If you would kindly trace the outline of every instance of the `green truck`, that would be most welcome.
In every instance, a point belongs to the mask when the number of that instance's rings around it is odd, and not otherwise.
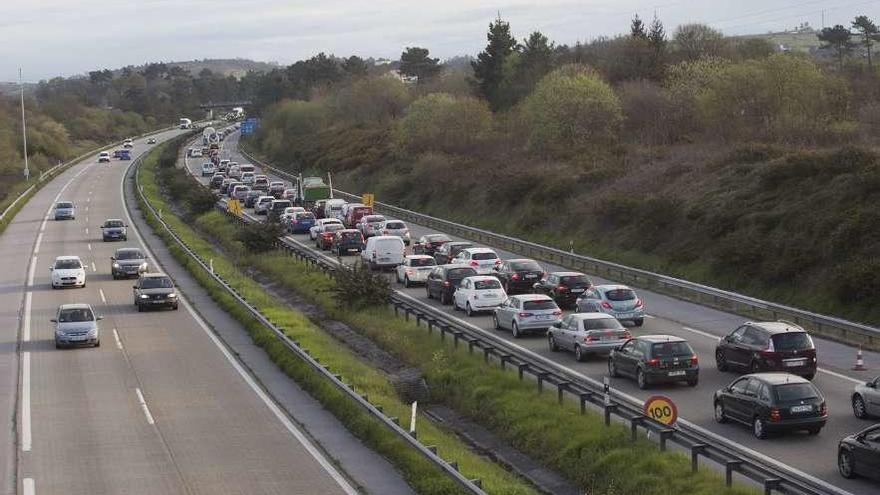
[[[305,177],[300,179],[300,202],[302,206],[309,207],[319,200],[331,198],[330,190],[330,186],[324,183],[323,179],[319,177]]]

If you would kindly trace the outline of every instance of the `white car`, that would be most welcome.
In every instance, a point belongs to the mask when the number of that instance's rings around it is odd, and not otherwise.
[[[436,266],[436,261],[432,256],[424,255],[409,255],[404,258],[404,262],[396,268],[397,282],[403,284],[408,288],[414,283],[425,283],[428,275]]]
[[[473,316],[476,312],[483,311],[491,311],[498,307],[507,299],[507,295],[503,289],[499,280],[493,276],[472,276],[463,279],[453,295],[453,305],[454,309],[460,309],[465,311],[468,316]]]
[[[322,219],[318,219],[313,227],[311,227],[309,231],[309,235],[311,240],[316,240],[317,236],[323,232],[324,225],[331,224],[338,224],[342,225],[342,223],[339,219],[333,218],[324,218]]]
[[[287,222],[292,218],[298,213],[303,213],[307,210],[303,207],[299,207],[295,206],[293,207],[289,207],[285,208],[284,212],[281,214],[280,219],[283,224]]]
[[[124,148],[131,148],[134,146],[133,141],[131,138],[124,140],[123,145]]]
[[[367,238],[376,235],[381,235],[381,229],[387,219],[381,215],[366,215],[356,224],[356,228],[360,230],[364,237]]]
[[[228,171],[228,177],[231,178],[239,180],[241,177],[242,173],[239,166],[237,164],[231,163],[230,163]]]
[[[212,176],[217,172],[216,167],[213,162],[207,162],[202,164],[201,173],[202,177],[208,176]]]
[[[241,177],[241,179],[242,183],[247,184],[254,184],[256,180],[256,176],[255,176],[254,172],[242,172]]]
[[[502,260],[498,256],[495,251],[489,248],[468,248],[463,250],[455,257],[451,261],[452,264],[459,264],[473,267],[479,275],[489,275],[493,274],[495,270],[495,266],[501,264]]]
[[[404,262],[405,252],[405,247],[401,239],[395,236],[375,236],[368,239],[364,248],[361,254],[362,262],[372,270],[381,269],[385,267],[396,267]]]
[[[106,151],[103,151],[99,153],[98,158],[98,163],[106,162],[108,163],[111,161],[111,157],[110,153]]]
[[[202,157],[203,155],[201,149],[197,148],[193,148],[191,153],[191,157]]]
[[[49,269],[51,273],[51,285],[53,289],[65,287],[79,287],[84,288],[86,285],[86,273],[85,268],[81,260],[78,256],[58,256]]]
[[[221,159],[219,163],[218,170],[220,172],[226,171],[228,168],[230,163],[230,159]]]
[[[254,210],[255,214],[267,214],[272,204],[275,199],[273,196],[268,196],[264,195],[259,197],[254,204]]]
[[[404,241],[405,245],[409,245],[411,240],[411,239],[408,227],[403,221],[397,220],[386,220],[382,225],[379,231],[382,235],[386,235],[399,237]]]

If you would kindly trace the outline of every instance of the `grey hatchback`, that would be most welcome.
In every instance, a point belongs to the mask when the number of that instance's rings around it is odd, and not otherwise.
[[[75,206],[73,202],[67,201],[60,201],[55,204],[54,211],[54,220],[71,219],[75,219]]]
[[[524,332],[545,332],[560,319],[562,312],[555,302],[548,296],[540,294],[524,294],[510,297],[494,310],[493,319],[494,327],[499,330],[504,329],[510,329],[514,338],[519,338]]]
[[[146,272],[148,268],[147,258],[139,248],[119,248],[111,258],[111,274],[113,279],[126,278],[132,276],[138,276],[142,273]]]
[[[103,316],[96,315],[89,304],[64,304],[59,307],[55,318],[51,319],[55,326],[55,344],[56,348],[78,345],[90,345],[96,347],[100,347],[100,339],[98,321],[102,320]]]
[[[647,389],[651,384],[660,383],[686,382],[691,387],[698,385],[699,369],[698,358],[688,342],[681,338],[668,335],[648,335],[630,339],[619,348],[611,351],[608,363],[609,373],[612,377],[625,376],[635,378],[640,389]]]

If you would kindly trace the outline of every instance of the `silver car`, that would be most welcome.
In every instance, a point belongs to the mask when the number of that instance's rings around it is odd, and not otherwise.
[[[356,226],[366,238],[377,235],[381,235],[381,231],[382,227],[386,221],[385,217],[381,215],[365,215]]]
[[[54,220],[69,219],[75,219],[75,206],[73,202],[67,201],[60,201],[56,203],[54,210]]]
[[[524,332],[546,331],[561,318],[562,312],[555,302],[549,296],[538,294],[523,294],[510,297],[494,310],[493,321],[495,329],[510,329],[514,338],[519,338]]]
[[[860,384],[855,387],[852,397],[852,405],[854,414],[857,418],[862,419],[873,417],[880,417],[880,375],[874,379],[863,384]]]
[[[408,288],[414,283],[425,283],[427,277],[436,266],[436,262],[433,257],[426,255],[409,255],[404,258],[403,264],[397,266],[396,271],[397,282],[403,284]]]
[[[236,185],[231,196],[231,197],[241,202],[243,202],[246,198],[251,189],[248,185]]]
[[[64,304],[59,307],[55,318],[51,319],[55,326],[55,342],[56,348],[78,345],[90,345],[96,347],[100,347],[100,338],[98,321],[102,320],[103,316],[96,315],[89,304]]]
[[[399,237],[404,241],[405,245],[409,245],[411,240],[409,229],[403,221],[397,220],[386,220],[379,230],[380,235],[386,235]]]
[[[550,328],[548,332],[548,342],[550,350],[554,352],[561,350],[573,351],[576,361],[584,361],[588,355],[606,354],[625,343],[631,336],[630,332],[624,328],[618,320],[604,313],[575,313],[564,317]]]
[[[598,312],[610,315],[621,321],[631,321],[636,326],[642,326],[645,316],[645,304],[630,287],[622,285],[607,284],[593,287],[583,292],[576,301],[577,313],[583,313]]]
[[[257,214],[267,214],[270,207],[275,199],[274,196],[265,196],[265,195],[258,198],[254,205],[254,212]]]

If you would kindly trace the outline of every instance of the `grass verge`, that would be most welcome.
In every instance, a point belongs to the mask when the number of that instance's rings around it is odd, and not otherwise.
[[[236,239],[228,217],[216,211],[199,216],[194,223],[198,229],[220,243],[238,267],[255,269],[275,282],[296,291],[317,305],[330,317],[347,323],[407,364],[422,369],[431,390],[432,400],[449,406],[475,419],[522,450],[564,474],[589,493],[652,494],[740,494],[753,492],[741,486],[727,489],[718,473],[707,471],[691,474],[689,458],[677,453],[661,453],[655,444],[644,439],[631,443],[628,428],[618,425],[606,429],[602,417],[592,412],[581,416],[578,404],[570,401],[559,407],[553,394],[539,394],[534,384],[518,380],[516,375],[487,364],[480,358],[426,333],[424,329],[397,317],[386,307],[357,310],[339,306],[332,295],[333,279],[322,272],[280,253],[254,255],[248,252]],[[243,281],[248,299],[256,298],[261,304],[269,296],[248,279]],[[505,491],[490,490],[496,493],[513,493]]]
[[[453,494],[464,492],[446,476],[379,422],[366,413],[334,386],[326,381],[300,360],[179,248],[151,215],[147,215],[147,221],[166,243],[171,253],[208,291],[212,298],[243,325],[257,344],[264,348],[274,362],[318,400],[367,445],[385,457],[401,471],[409,484],[420,494]],[[371,402],[382,406],[387,415],[408,418],[409,405],[400,401],[385,376],[366,364],[299,313],[279,302],[237,268],[236,260],[225,257],[182,219],[171,213],[173,209],[161,193],[156,182],[156,165],[162,159],[161,154],[176,154],[177,143],[172,143],[151,154],[138,170],[140,183],[148,200],[155,208],[163,210],[163,218],[192,249],[207,258],[213,258],[214,270],[295,340],[335,373],[339,374],[360,393],[368,395]],[[424,444],[436,445],[443,458],[457,461],[461,472],[471,478],[480,478],[487,493],[531,494],[536,492],[521,479],[471,451],[453,435],[422,419],[419,424],[419,438]],[[217,215],[210,213],[200,218],[209,219]]]

